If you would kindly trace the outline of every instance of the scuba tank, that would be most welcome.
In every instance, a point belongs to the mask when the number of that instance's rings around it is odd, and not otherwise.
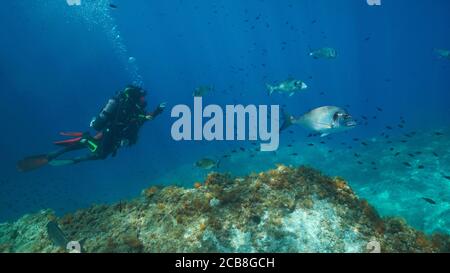
[[[89,126],[97,131],[99,131],[103,130],[110,120],[117,107],[118,103],[116,98],[111,98],[102,110],[97,117],[94,117]]]
[[[128,86],[126,89],[114,97],[110,99],[106,105],[99,114],[99,115],[92,120],[89,126],[97,131],[102,131],[112,120],[114,114],[122,103],[127,102],[136,102],[143,96],[145,96],[145,91],[141,88],[133,86]]]

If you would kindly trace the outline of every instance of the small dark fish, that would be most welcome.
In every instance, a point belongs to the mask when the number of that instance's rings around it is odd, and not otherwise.
[[[245,151],[245,148],[241,147],[240,148],[241,151]]]
[[[351,149],[352,149],[352,146],[349,146],[346,148]]]
[[[353,141],[358,142],[360,140],[358,138],[354,138]]]
[[[113,4],[109,4],[109,7],[113,9],[117,9],[119,7],[117,5]]]
[[[256,146],[257,144],[258,143],[252,142],[251,145]]]
[[[443,176],[445,179],[450,180],[450,176],[443,175]]]
[[[386,126],[386,129],[390,130],[394,129],[390,126]]]
[[[289,133],[292,134],[295,132],[291,130],[290,131],[289,129]]]
[[[383,110],[382,108],[378,107],[375,108],[380,112],[384,111]]]
[[[359,161],[356,162],[360,165],[363,165],[363,162]]]
[[[373,170],[377,170],[379,169],[375,167],[373,168],[371,169]]]
[[[369,145],[365,142],[361,142],[362,145],[367,146]]]
[[[365,116],[361,116],[362,119],[367,120],[369,119]]]
[[[434,205],[437,204],[434,200],[429,198],[423,197],[422,199],[427,202]]]
[[[403,166],[404,165],[408,167],[412,167],[412,165],[411,164],[407,162],[403,162]]]
[[[233,150],[230,152],[234,153],[237,153],[237,150]]]
[[[399,142],[406,143],[407,143],[407,140],[402,140]]]
[[[221,157],[225,158],[229,158],[231,156],[227,154],[226,154]]]
[[[48,236],[54,244],[55,245],[61,248],[65,249],[69,241],[66,236],[63,232],[58,225],[58,223],[54,221],[50,221],[47,225],[46,227]]]
[[[320,144],[327,144],[323,141],[321,141]]]
[[[353,155],[358,158],[360,157],[360,155],[356,153]]]
[[[390,141],[385,142],[388,144],[392,144],[393,142],[389,140]]]
[[[433,152],[433,154],[435,157],[439,157],[439,155],[435,152]]]
[[[291,144],[286,145],[289,147],[293,147],[293,145]]]
[[[291,156],[298,156],[298,153],[292,153]]]
[[[420,165],[419,164],[418,169],[424,169],[426,167],[424,165]]]
[[[400,155],[400,152],[397,152],[395,155],[396,157]]]
[[[413,154],[409,153],[408,156],[413,157],[411,158],[415,157]]]
[[[393,149],[391,146],[390,151],[394,151],[394,147]]]
[[[420,151],[415,152],[416,155],[421,155],[423,153]]]
[[[398,126],[399,128],[403,128],[405,127],[401,124],[399,124]]]
[[[377,119],[377,116],[373,116],[372,119]]]
[[[376,165],[376,163],[372,161],[371,163],[372,165]]]
[[[314,144],[313,143],[309,143],[308,146],[314,146]]]
[[[328,153],[332,153],[333,151],[334,150],[329,150]]]
[[[443,136],[444,134],[440,132],[435,132],[434,134],[437,136]]]

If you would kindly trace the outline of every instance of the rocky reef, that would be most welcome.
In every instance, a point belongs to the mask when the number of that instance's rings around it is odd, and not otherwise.
[[[13,223],[0,224],[0,252],[65,252],[65,248],[57,247],[46,229],[49,221],[56,222],[69,240],[83,241],[83,250],[88,252],[298,252],[368,252],[379,243],[381,252],[450,252],[450,236],[438,234],[427,235],[410,227],[401,218],[381,218],[368,202],[357,197],[344,179],[327,177],[315,170],[307,167],[296,168],[279,165],[276,169],[240,178],[235,178],[225,174],[211,173],[203,183],[198,182],[190,189],[174,186],[163,187],[153,186],[144,190],[141,196],[132,200],[111,205],[96,205],[59,218],[49,209],[32,215],[27,215]]]

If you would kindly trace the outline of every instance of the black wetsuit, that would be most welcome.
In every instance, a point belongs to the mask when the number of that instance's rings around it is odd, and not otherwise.
[[[131,98],[122,92],[114,97],[118,104],[116,109],[111,114],[108,121],[102,130],[98,132],[97,137],[92,137],[86,132],[81,141],[53,153],[48,156],[50,161],[70,151],[78,150],[87,148],[86,141],[91,141],[97,145],[96,149],[87,155],[70,159],[75,163],[92,160],[106,159],[110,154],[114,157],[121,146],[132,146],[137,142],[139,130],[145,122],[149,120],[149,115],[152,119],[161,113],[163,109],[159,106],[153,113],[149,114],[145,111],[146,103],[142,103],[136,98]]]

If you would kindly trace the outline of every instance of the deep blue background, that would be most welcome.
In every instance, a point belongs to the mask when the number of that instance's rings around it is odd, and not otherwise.
[[[111,39],[110,22],[116,23],[130,56],[134,56],[149,95],[151,108],[166,100],[169,108],[178,103],[192,104],[192,90],[202,84],[214,84],[216,91],[204,99],[204,103],[283,104],[295,115],[322,105],[350,105],[349,110],[356,116],[377,114],[375,107],[382,107],[385,119],[372,122],[370,126],[357,129],[353,135],[370,138],[380,128],[404,116],[412,127],[424,129],[449,125],[449,61],[435,57],[434,48],[450,48],[450,2],[446,0],[382,0],[382,7],[369,7],[364,0],[282,0],[278,1],[246,0],[199,1],[113,0],[119,9],[110,9],[107,1],[84,0],[85,7],[96,2],[97,11],[114,20],[96,24],[98,18],[81,17],[80,7],[69,7],[64,0],[24,0],[3,2],[0,9],[0,120],[2,135],[0,139],[0,221],[9,220],[41,208],[52,208],[60,212],[71,211],[95,202],[110,202],[134,196],[154,179],[175,166],[192,162],[201,157],[235,145],[229,143],[175,143],[170,136],[171,119],[169,112],[144,127],[138,144],[131,149],[121,150],[118,157],[104,161],[61,168],[46,168],[33,173],[21,174],[15,170],[16,161],[25,156],[53,150],[52,141],[58,139],[58,131],[87,129],[89,122],[113,93],[132,81],[125,58],[117,53],[117,44]],[[267,97],[264,84],[281,81],[290,75],[306,81],[311,88],[308,92],[288,99],[281,96]],[[308,56],[309,48],[335,47],[340,55],[335,61],[313,60]],[[299,136],[306,133],[298,129]]]

